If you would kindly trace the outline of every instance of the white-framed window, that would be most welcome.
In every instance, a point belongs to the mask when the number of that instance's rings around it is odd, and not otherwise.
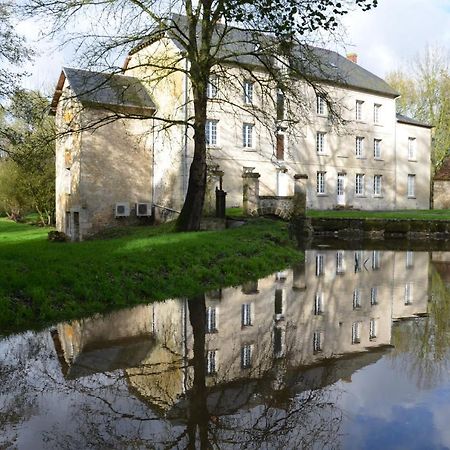
[[[218,80],[217,76],[211,75],[207,85],[207,91],[206,93],[208,98],[211,99],[216,98],[218,93],[218,89],[217,84],[218,84]]]
[[[210,306],[206,308],[206,332],[209,333],[213,333],[217,332],[217,312],[216,307],[212,307]]]
[[[318,330],[314,332],[313,339],[313,352],[316,353],[321,352],[323,349],[323,332]]]
[[[363,257],[363,252],[361,251],[356,251],[354,255],[355,257],[355,273],[361,272],[362,271]]]
[[[381,196],[382,194],[382,175],[374,175],[373,186],[374,197],[375,196]]]
[[[376,339],[377,335],[377,320],[373,318],[371,318],[369,324],[369,340],[372,340]]]
[[[217,351],[215,350],[208,350],[206,356],[206,367],[207,375],[212,375],[216,374],[216,370],[217,366],[216,362],[217,356]]]
[[[244,303],[246,304],[242,304],[241,311],[241,323],[242,327],[252,326],[252,304],[250,303]]]
[[[253,91],[254,83],[251,81],[245,80],[247,81],[244,81],[243,89],[244,97],[244,103],[247,104],[252,104],[253,102]]]
[[[249,123],[244,123],[243,126],[243,147],[246,148],[253,148],[253,133],[254,125]]]
[[[284,93],[282,89],[278,88],[277,90],[276,103],[276,108],[277,120],[281,121],[285,119],[285,98]]]
[[[361,322],[357,321],[352,324],[352,344],[359,344],[361,341]]]
[[[380,251],[376,250],[375,249],[372,253],[372,270],[379,270],[381,266],[381,262]]]
[[[408,160],[415,160],[416,158],[416,138],[412,137],[409,137],[408,140]]]
[[[363,107],[364,101],[360,100],[356,100],[355,115],[355,119],[358,121],[362,121],[363,113]]]
[[[414,265],[414,252],[412,251],[407,251],[406,254],[406,267],[407,269],[411,269]]]
[[[415,174],[408,174],[407,179],[407,196],[413,198],[415,197]]]
[[[357,136],[356,139],[355,152],[355,156],[358,158],[363,158],[364,156],[364,137]]]
[[[315,295],[314,311],[314,315],[321,315],[323,312],[323,301],[324,303],[323,296],[323,292],[317,292]]]
[[[378,303],[378,287],[372,287],[370,293],[370,300],[371,306],[377,305]]]
[[[252,357],[253,349],[251,344],[246,344],[241,347],[241,367],[242,369],[246,369],[251,368],[252,364]]]
[[[359,196],[363,196],[365,191],[364,187],[365,181],[365,176],[366,175],[358,173],[360,174],[356,174],[355,179],[355,194]]]
[[[275,289],[274,310],[274,312],[276,320],[281,320],[283,316],[284,310],[284,290],[282,289]]]
[[[318,173],[317,171],[316,184],[316,190],[317,194],[326,194],[325,183],[325,176],[326,172],[320,171]]]
[[[324,97],[320,95],[317,95],[316,102],[316,106],[317,114],[320,115],[325,115],[326,113],[326,102]]]
[[[284,333],[281,327],[274,327],[273,332],[273,343],[274,355],[277,359],[278,358],[282,357],[284,354]]]
[[[336,252],[336,274],[344,274],[345,272],[345,255],[344,251],[341,250]]]
[[[324,132],[317,132],[316,137],[316,150],[318,154],[324,154],[325,152],[325,139],[326,133]]]
[[[353,309],[357,309],[361,307],[361,290],[360,288],[356,288],[353,292],[352,301],[353,305]]]
[[[410,282],[409,282],[405,284],[404,297],[404,304],[407,305],[411,305],[413,301],[413,284]]]
[[[217,128],[218,121],[216,120],[208,120],[206,121],[205,130],[206,144],[209,146],[217,146],[218,141]]]
[[[317,254],[316,257],[316,276],[323,276],[324,274],[324,269],[325,255],[323,254]]]
[[[380,124],[381,114],[380,116],[381,108],[381,104],[374,104],[373,116],[374,124]]]
[[[374,153],[374,158],[377,159],[381,159],[381,143],[382,143],[381,139],[374,139],[374,147],[373,149]]]

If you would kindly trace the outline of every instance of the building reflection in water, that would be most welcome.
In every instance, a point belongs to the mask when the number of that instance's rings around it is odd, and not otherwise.
[[[193,446],[199,441],[201,447],[208,448],[208,428],[224,425],[222,416],[239,414],[242,425],[247,431],[256,425],[243,411],[262,405],[288,411],[294,399],[303,393],[303,398],[310,401],[313,390],[325,387],[340,379],[348,382],[355,371],[378,360],[390,348],[392,322],[427,313],[429,253],[422,252],[311,250],[305,252],[305,263],[242,286],[222,289],[194,299],[172,300],[115,312],[105,317],[97,317],[58,325],[52,334],[65,378],[77,378],[96,373],[123,369],[130,391],[148,404],[163,417],[186,423],[186,440]],[[334,412],[321,422],[314,418],[316,428],[324,429],[326,421],[338,415]],[[313,402],[326,401],[313,396]],[[303,435],[298,444],[305,443]],[[304,421],[304,402],[301,413]]]

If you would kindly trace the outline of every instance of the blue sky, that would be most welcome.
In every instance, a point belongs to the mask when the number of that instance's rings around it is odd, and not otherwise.
[[[378,75],[383,77],[390,71],[400,67],[424,49],[426,45],[441,46],[450,51],[450,0],[380,0],[377,8],[367,12],[355,11],[348,14],[344,19],[345,30],[344,35],[345,47],[341,46],[340,51],[343,53],[352,51],[358,53],[358,63],[362,66]],[[32,74],[26,83],[26,87],[42,89],[49,94],[55,85],[62,65],[76,67],[77,63],[73,54],[67,50],[63,51],[55,47],[55,43],[44,42],[40,36],[39,24],[28,23],[20,24],[18,29],[27,36],[29,40],[34,42],[41,55],[31,64],[26,69]]]

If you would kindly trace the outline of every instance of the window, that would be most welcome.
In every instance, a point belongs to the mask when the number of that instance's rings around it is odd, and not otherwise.
[[[206,312],[206,332],[209,333],[213,333],[217,332],[217,320],[216,322],[217,317],[216,308],[214,307],[207,307]]]
[[[243,147],[246,148],[252,148],[253,146],[253,130],[254,124],[244,123],[243,126]]]
[[[378,303],[378,287],[372,287],[371,289],[370,300],[371,306],[377,305]]]
[[[372,252],[372,270],[379,270],[381,265],[380,262],[380,251],[375,250],[375,251]]]
[[[406,267],[407,269],[411,269],[414,265],[414,252],[410,251],[407,251],[406,254]]]
[[[319,115],[325,115],[326,113],[326,102],[323,96],[319,95],[317,97],[317,105],[316,103],[317,113]]]
[[[379,104],[374,104],[374,114],[373,116],[374,124],[380,124],[380,115],[381,105]]]
[[[323,195],[326,193],[325,188],[325,176],[326,172],[317,172],[317,181],[316,190],[317,194],[321,194]]]
[[[241,367],[242,369],[246,369],[251,368],[252,364],[252,345],[247,344],[247,345],[242,346],[241,351]]]
[[[213,120],[207,120],[206,123],[205,128],[206,140],[206,144],[209,146],[216,146],[217,144],[217,122],[219,121]]]
[[[374,139],[374,158],[377,159],[381,159],[381,139]]]
[[[416,139],[412,137],[409,137],[408,140],[408,159],[411,160],[415,160],[416,158]]]
[[[371,318],[369,324],[369,339],[372,340],[376,339],[377,335],[377,323],[376,319]]]
[[[253,325],[252,324],[252,307],[251,303],[247,303],[242,305],[241,314],[241,325],[244,327]]]
[[[323,312],[323,293],[321,292],[317,292],[315,296],[314,313],[314,315],[321,315]]]
[[[283,331],[282,329],[278,327],[274,327],[273,343],[274,347],[274,356],[278,358],[283,356],[284,351],[283,344]]]
[[[356,143],[355,154],[357,158],[363,158],[364,154],[364,137],[358,137],[360,136],[356,137]]]
[[[361,340],[361,322],[354,322],[352,325],[352,344],[359,344]]]
[[[313,349],[314,353],[317,353],[322,351],[323,347],[323,332],[319,331],[315,331],[313,337]]]
[[[365,195],[364,194],[364,174],[356,174],[355,183],[355,194],[361,196]]]
[[[361,292],[360,288],[356,288],[353,292],[353,309],[359,309],[361,306]]]
[[[362,268],[363,259],[363,255],[362,251],[356,251],[354,257],[355,255],[355,273],[360,272],[361,272]]]
[[[325,137],[326,133],[322,132],[317,132],[316,139],[316,149],[318,154],[324,154],[325,152]]]
[[[341,274],[345,273],[345,266],[344,251],[338,251],[336,254],[336,274]]]
[[[247,104],[252,104],[253,102],[253,82],[249,81],[245,81],[244,84],[244,103]]]
[[[277,120],[281,121],[284,120],[285,111],[284,104],[284,93],[282,89],[278,89],[277,92],[277,101],[276,105],[277,109]]]
[[[324,275],[324,263],[325,255],[323,254],[317,254],[316,257],[316,276],[320,276]]]
[[[356,102],[355,117],[357,121],[362,121],[362,114],[363,104],[364,102],[360,100],[357,100]]]
[[[276,136],[276,154],[277,160],[281,161],[284,160],[285,137],[285,135],[279,132]]]
[[[414,198],[415,196],[415,174],[408,174],[407,181],[407,196],[411,198]]]
[[[207,351],[206,360],[206,365],[207,375],[212,375],[216,373],[216,365],[217,351],[215,350],[209,350],[211,351]]]
[[[405,286],[404,297],[404,304],[407,305],[411,305],[413,300],[413,285],[411,282],[407,282]]]
[[[275,294],[274,311],[276,320],[282,319],[283,313],[283,289],[277,289],[275,290]]]
[[[217,97],[218,90],[217,85],[217,81],[218,81],[216,76],[211,76],[208,82],[207,87],[207,97],[210,99]]]
[[[382,194],[382,175],[374,175],[374,182],[373,184],[374,196],[381,196]]]

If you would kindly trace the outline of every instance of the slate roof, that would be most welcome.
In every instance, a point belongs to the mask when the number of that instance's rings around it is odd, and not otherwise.
[[[55,112],[62,90],[65,80],[67,80],[72,90],[75,97],[81,102],[83,106],[87,106],[108,109],[120,112],[127,112],[145,116],[149,116],[153,115],[156,109],[155,104],[139,79],[134,77],[68,68],[63,68],[51,105],[52,111]]]
[[[307,45],[301,46],[297,44],[294,51],[296,55],[295,60],[297,70],[307,78],[345,86],[353,89],[367,91],[394,98],[400,94],[379,77],[334,51]],[[221,42],[216,57],[230,63],[252,66],[264,66],[264,52],[268,55],[277,54],[278,45],[274,37],[263,33],[231,27],[226,31],[226,36],[222,40],[223,25],[219,25],[213,43]],[[174,36],[175,25],[169,25],[172,21],[180,31],[187,34],[187,26],[186,17],[174,14],[165,32],[161,30],[156,31],[153,35],[144,39],[134,48],[130,52],[130,56],[156,41],[161,37],[165,35],[172,37],[174,44],[182,51],[186,51],[179,41]],[[269,48],[267,52],[255,49],[255,43],[259,43],[261,48]],[[178,37],[181,32],[177,31]]]
[[[429,124],[422,122],[407,116],[397,113],[397,122],[417,126],[427,128],[433,128],[433,126]]]
[[[434,181],[449,181],[450,179],[450,157],[446,157],[439,168],[434,176]]]

